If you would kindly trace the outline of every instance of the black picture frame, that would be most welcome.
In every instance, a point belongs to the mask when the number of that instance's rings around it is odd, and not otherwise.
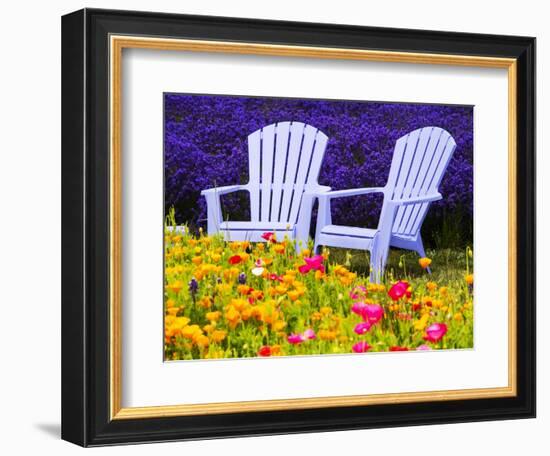
[[[84,9],[62,17],[62,438],[82,446],[290,433],[328,431],[507,419],[535,417],[535,69],[535,38],[259,20],[107,10]],[[373,50],[517,58],[517,221],[517,310],[517,393],[515,397],[392,404],[174,417],[110,420],[109,286],[110,282],[109,252],[109,37],[113,34],[247,42]]]

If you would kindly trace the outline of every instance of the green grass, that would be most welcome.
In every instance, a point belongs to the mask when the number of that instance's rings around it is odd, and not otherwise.
[[[461,249],[446,249],[427,250],[426,254],[428,258],[432,259],[430,279],[436,282],[446,283],[456,281],[463,280],[466,270],[472,272],[473,261],[471,257],[467,258],[467,248]],[[385,272],[391,277],[407,277],[416,278],[429,275],[420,268],[418,263],[419,257],[416,252],[391,248]],[[330,248],[331,260],[344,265],[357,274],[367,276],[369,272],[369,253],[365,251]]]

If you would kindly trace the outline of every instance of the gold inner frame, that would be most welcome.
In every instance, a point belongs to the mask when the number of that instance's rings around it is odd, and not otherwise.
[[[110,40],[110,261],[110,408],[111,419],[127,419],[200,415],[228,413],[320,408],[343,406],[361,406],[365,405],[491,398],[517,396],[516,354],[517,350],[516,323],[517,307],[516,270],[517,266],[516,189],[517,171],[516,167],[517,73],[517,59],[461,55],[452,55],[365,50],[265,44],[160,38],[111,35]],[[122,188],[121,137],[122,52],[124,48],[261,55],[309,58],[356,60],[496,68],[505,68],[508,72],[508,234],[508,386],[504,387],[416,392],[253,401],[142,407],[121,407],[121,369],[122,265],[121,246],[122,224],[121,192]]]

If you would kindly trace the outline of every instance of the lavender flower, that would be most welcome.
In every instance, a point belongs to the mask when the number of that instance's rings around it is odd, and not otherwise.
[[[473,108],[468,106],[272,98],[165,94],[165,209],[175,206],[176,220],[180,223],[186,222],[195,228],[203,225],[206,218],[206,202],[199,192],[209,187],[246,183],[248,179],[248,161],[247,138],[250,133],[264,126],[278,121],[293,120],[313,125],[326,133],[329,139],[318,183],[337,189],[385,185],[396,140],[414,129],[431,125],[446,129],[456,139],[457,147],[440,186],[444,198],[432,205],[425,226],[433,220],[439,221],[447,214],[464,213],[466,223],[471,225],[473,210]],[[332,203],[333,223],[357,226],[377,226],[382,202],[381,195],[334,199]],[[223,196],[223,214],[229,214],[231,220],[250,220],[248,194],[241,192]]]
[[[198,286],[199,288],[198,282],[194,277],[189,281],[188,288],[189,286],[189,291],[191,295],[193,298],[194,299],[198,291]]]

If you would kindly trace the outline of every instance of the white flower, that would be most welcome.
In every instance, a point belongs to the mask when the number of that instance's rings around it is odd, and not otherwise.
[[[262,267],[256,267],[251,270],[251,271],[253,275],[257,276],[261,276],[263,273],[264,272],[264,268]]]

